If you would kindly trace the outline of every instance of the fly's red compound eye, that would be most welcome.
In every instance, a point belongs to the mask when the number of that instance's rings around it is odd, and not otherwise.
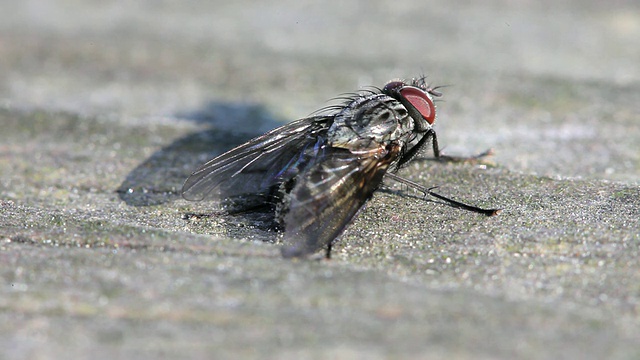
[[[431,126],[434,123],[436,115],[435,106],[430,98],[425,91],[419,88],[411,86],[404,86],[398,91],[400,95],[414,107]]]

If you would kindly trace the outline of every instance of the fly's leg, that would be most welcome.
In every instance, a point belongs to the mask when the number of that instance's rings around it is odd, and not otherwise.
[[[494,154],[493,149],[489,149],[479,154],[472,156],[465,157],[463,156],[455,156],[443,155],[440,150],[437,139],[437,136],[434,130],[431,135],[432,139],[434,158],[433,160],[441,162],[466,163],[476,164],[477,163],[487,163],[486,158]]]
[[[493,216],[498,214],[502,209],[486,209],[463,203],[446,197],[433,192],[433,189],[437,188],[437,186],[428,188],[421,185],[415,182],[404,178],[392,173],[388,173],[384,176],[386,176],[392,179],[408,186],[412,188],[425,194],[425,198],[428,195],[434,197],[443,201],[447,203],[448,205],[465,210],[478,213],[483,214],[487,216]]]
[[[331,258],[332,242],[334,241],[330,241],[327,246],[327,248],[325,256],[326,259],[330,259]]]

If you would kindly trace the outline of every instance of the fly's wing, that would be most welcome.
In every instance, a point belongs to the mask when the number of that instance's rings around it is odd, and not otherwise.
[[[307,148],[315,143],[318,136],[330,126],[333,116],[320,116],[302,119],[292,122],[253,139],[207,162],[190,175],[183,185],[182,194],[185,199],[194,201],[211,200],[220,204],[223,200],[240,195],[266,195],[268,189],[286,179],[296,167],[300,166],[301,154]]]
[[[344,230],[351,220],[379,186],[390,163],[399,156],[400,148],[396,146],[390,150],[378,149],[355,154],[345,149],[328,147],[322,156],[323,160],[312,164],[298,179],[290,194],[290,203],[284,218],[285,229],[284,246],[282,250],[283,257],[301,257],[312,253],[326,246]]]

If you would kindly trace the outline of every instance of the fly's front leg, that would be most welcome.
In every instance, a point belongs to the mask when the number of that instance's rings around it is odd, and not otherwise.
[[[440,151],[437,138],[435,131],[431,130],[432,143],[433,151],[435,159],[440,159],[441,157]]]
[[[486,164],[488,163],[485,158],[494,154],[493,149],[489,149],[479,154],[472,156],[465,157],[463,156],[455,156],[443,155],[440,150],[437,139],[436,131],[432,131],[432,142],[434,157],[436,161],[444,162],[465,163],[473,163],[471,164],[480,163]]]

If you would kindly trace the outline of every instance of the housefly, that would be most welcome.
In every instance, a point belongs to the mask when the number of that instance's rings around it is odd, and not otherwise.
[[[365,90],[344,98],[345,103],[327,109],[325,113],[297,120],[261,135],[207,162],[189,176],[182,189],[183,197],[188,200],[209,200],[225,212],[242,212],[266,206],[284,235],[284,245],[281,250],[283,257],[303,257],[324,248],[329,258],[332,244],[381,184],[385,176],[417,189],[457,207],[489,215],[497,214],[497,209],[483,209],[461,203],[437,194],[428,188],[398,176],[394,173],[414,158],[430,141],[436,158],[447,159],[440,152],[435,131],[432,127],[436,118],[434,98],[442,96],[435,88],[430,88],[423,77],[407,81],[396,80],[388,83],[381,89]]]

